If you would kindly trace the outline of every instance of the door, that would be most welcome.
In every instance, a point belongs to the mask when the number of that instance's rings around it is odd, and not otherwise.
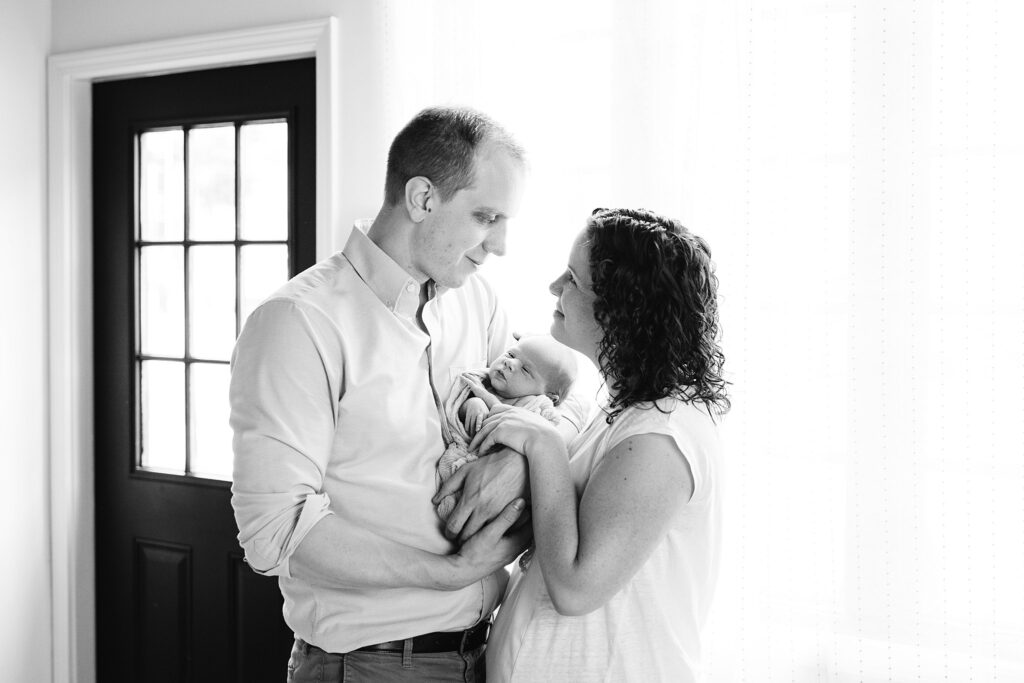
[[[136,681],[283,681],[292,636],[283,623],[277,580],[256,575],[244,564],[230,503],[231,449],[227,398],[230,352],[244,318],[274,287],[313,263],[315,251],[315,60],[307,59],[101,83],[93,85],[95,402],[96,472],[97,665],[100,683]]]

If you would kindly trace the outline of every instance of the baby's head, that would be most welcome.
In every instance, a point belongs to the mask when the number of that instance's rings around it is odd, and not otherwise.
[[[576,359],[568,348],[547,335],[539,335],[524,338],[510,348],[489,366],[487,373],[493,392],[503,398],[517,398],[529,395],[546,394],[556,406],[566,397],[576,377]]]

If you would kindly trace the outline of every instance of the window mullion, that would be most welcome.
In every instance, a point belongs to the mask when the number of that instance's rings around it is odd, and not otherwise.
[[[184,412],[185,426],[185,456],[184,471],[186,475],[191,474],[191,452],[192,438],[191,415],[191,393],[190,388],[191,372],[190,361],[191,353],[190,344],[191,332],[189,266],[190,258],[190,185],[189,140],[192,126],[184,126],[183,144],[184,174],[184,226],[183,257],[184,275],[183,279],[184,295],[184,392],[185,408]]]
[[[241,168],[240,158],[241,146],[240,142],[241,134],[241,122],[236,121],[234,127],[235,136],[234,141],[235,145],[234,164],[234,225],[235,247],[234,251],[235,261],[235,306],[236,338],[241,332],[241,280],[240,275],[241,269],[240,224]]]

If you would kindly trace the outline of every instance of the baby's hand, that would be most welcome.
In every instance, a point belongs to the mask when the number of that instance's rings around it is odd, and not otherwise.
[[[481,398],[486,395],[490,395],[490,393],[483,385],[479,378],[474,375],[468,374],[463,375],[463,380],[467,385],[475,396]]]
[[[482,425],[484,419],[489,412],[485,402],[481,398],[471,397],[465,401],[464,408],[464,416],[463,420],[466,431],[472,437],[478,432]]]

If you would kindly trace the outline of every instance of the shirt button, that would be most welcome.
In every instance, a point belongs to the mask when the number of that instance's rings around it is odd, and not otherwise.
[[[417,286],[411,283],[406,286],[406,291],[409,293],[415,293],[417,290]]]

